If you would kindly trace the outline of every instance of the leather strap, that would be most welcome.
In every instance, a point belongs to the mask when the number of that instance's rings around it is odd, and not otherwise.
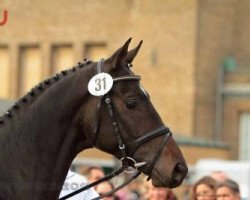
[[[163,125],[164,126],[162,126],[158,128],[148,132],[144,134],[140,137],[129,143],[132,147],[130,151],[130,154],[133,155],[137,148],[142,144],[154,138],[169,132],[169,128],[167,128],[167,127]]]
[[[152,179],[151,178],[153,169],[161,154],[161,151],[162,153],[164,146],[165,148],[166,143],[171,135],[172,135],[170,131],[168,131],[162,142],[155,155],[153,160],[152,161],[150,165],[150,167],[147,172],[149,175],[147,179],[148,180]]]

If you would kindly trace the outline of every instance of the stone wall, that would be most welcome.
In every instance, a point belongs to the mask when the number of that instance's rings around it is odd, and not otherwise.
[[[9,79],[6,83],[10,87],[9,97],[13,99],[17,98],[23,94],[22,89],[22,81],[27,79],[24,77],[20,77],[20,52],[23,48],[30,47],[36,47],[40,55],[40,60],[30,57],[31,63],[38,63],[34,73],[40,73],[38,68],[41,64],[42,68],[41,80],[52,74],[53,47],[57,46],[61,47],[70,46],[72,56],[68,59],[74,61],[72,65],[83,58],[86,54],[86,44],[104,44],[106,56],[110,55],[115,50],[119,47],[131,36],[134,38],[130,47],[134,46],[143,38],[144,44],[136,60],[134,69],[138,74],[142,75],[142,83],[148,91],[155,106],[161,115],[164,121],[177,133],[192,136],[194,120],[195,67],[197,18],[197,0],[173,0],[163,1],[159,0],[155,1],[145,0],[120,0],[122,1],[110,0],[105,1],[99,0],[71,0],[73,1],[61,0],[51,1],[47,0],[34,2],[30,0],[14,0],[16,1],[2,0],[0,6],[0,12],[4,9],[8,9],[9,17],[7,23],[0,28],[0,46],[7,46],[9,57]],[[35,80],[31,83],[35,85]]]

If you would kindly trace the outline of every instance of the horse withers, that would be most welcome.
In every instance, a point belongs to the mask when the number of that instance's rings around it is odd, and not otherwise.
[[[78,153],[85,149],[95,147],[116,157],[126,164],[136,168],[151,178],[154,186],[171,188],[179,186],[182,182],[187,172],[187,165],[179,148],[173,138],[170,129],[166,127],[152,104],[148,95],[139,83],[140,77],[134,74],[131,69],[132,63],[141,46],[142,42],[135,48],[128,52],[128,48],[131,38],[113,54],[110,58],[96,62],[87,61],[67,70],[55,75],[39,84],[18,101],[5,115],[0,118],[0,145],[1,149],[0,158],[0,199],[57,199],[68,170],[72,161]],[[112,77],[112,83],[109,90],[101,94],[93,95],[88,88],[91,79],[99,74]],[[94,81],[94,88],[98,91],[107,86],[105,80],[97,77]]]

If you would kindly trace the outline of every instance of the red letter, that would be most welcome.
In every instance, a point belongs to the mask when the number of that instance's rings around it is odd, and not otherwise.
[[[3,15],[3,19],[4,20],[0,21],[0,26],[2,26],[6,24],[8,16],[8,14],[7,10],[4,10]]]

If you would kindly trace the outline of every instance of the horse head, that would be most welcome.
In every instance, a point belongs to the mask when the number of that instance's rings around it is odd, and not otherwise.
[[[140,83],[140,77],[135,75],[131,69],[133,61],[141,46],[142,42],[135,48],[129,51],[128,48],[131,38],[108,59],[99,61],[96,65],[93,75],[102,72],[112,75],[113,83],[111,90],[107,93],[101,96],[97,97],[90,94],[81,109],[81,113],[79,119],[81,120],[82,130],[91,132],[91,134],[85,135],[90,145],[108,153],[115,155],[117,158],[127,162],[127,164],[137,168],[142,172],[152,178],[153,185],[159,187],[169,187],[171,188],[179,186],[182,182],[187,172],[187,165],[179,148],[173,138],[170,129],[165,125],[157,112],[151,102],[148,94],[143,88]]]

